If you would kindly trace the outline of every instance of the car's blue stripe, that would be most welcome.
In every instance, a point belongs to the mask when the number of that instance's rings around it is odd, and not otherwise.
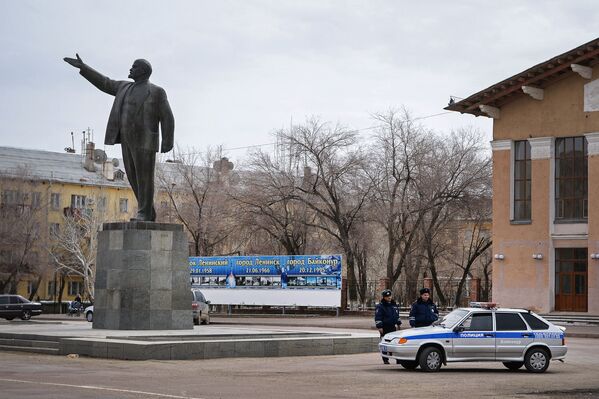
[[[466,332],[464,333],[441,333],[406,336],[402,337],[408,339],[441,339],[448,338],[461,339],[492,338],[484,335],[494,334],[494,338],[523,338],[523,334],[532,334],[532,338],[559,339],[563,339],[563,334],[555,332],[540,333],[514,332],[501,332],[497,333],[491,332]]]

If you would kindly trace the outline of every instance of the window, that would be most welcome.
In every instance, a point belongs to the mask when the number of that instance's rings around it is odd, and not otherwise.
[[[588,209],[587,197],[588,175],[587,144],[585,137],[577,137],[557,138],[555,144],[555,215],[557,220],[580,220],[587,219]]]
[[[30,295],[33,291],[33,282],[31,281],[27,281],[27,294]]]
[[[527,330],[527,326],[522,319],[517,313],[496,313],[497,331],[523,331]]]
[[[2,205],[13,205],[22,204],[23,202],[23,194],[17,191],[13,190],[7,190],[2,192],[2,196],[1,201],[2,201]]]
[[[59,235],[60,233],[60,224],[58,223],[50,223],[49,232],[51,237],[54,237]]]
[[[0,305],[4,305],[9,303],[9,297],[7,296],[0,296]]]
[[[515,141],[514,150],[515,151],[514,158],[514,220],[531,220],[531,153],[530,144],[527,139],[522,141]]]
[[[462,325],[465,331],[493,331],[493,327],[492,314],[490,313],[478,313],[480,314],[475,313],[465,320]]]
[[[55,281],[48,281],[47,286],[47,296],[53,297],[53,296],[57,295],[56,290],[56,286]]]
[[[41,193],[39,192],[33,192],[32,195],[31,200],[31,204],[32,208],[39,208],[41,203]]]
[[[60,209],[60,194],[58,193],[51,193],[50,202],[51,207],[53,210],[57,210]]]
[[[71,195],[71,208],[78,209],[80,209],[85,208],[86,204],[86,196],[80,195]]]
[[[529,313],[521,313],[521,315],[525,320],[532,330],[546,330],[550,327],[548,325],[533,315]]]
[[[68,295],[70,296],[74,296],[78,294],[82,294],[83,290],[82,282],[78,281],[69,281],[68,286]]]
[[[122,199],[119,199],[119,209],[121,213],[125,213],[128,212],[128,199],[124,198],[120,198]]]
[[[103,196],[98,199],[98,201],[97,206],[99,211],[103,211],[107,209],[106,208],[107,201],[106,197]]]

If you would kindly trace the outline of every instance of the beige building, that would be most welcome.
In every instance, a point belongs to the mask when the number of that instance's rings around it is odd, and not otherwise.
[[[457,102],[451,101],[448,110],[493,118],[493,289],[493,300],[504,306],[533,307],[543,312],[557,311],[599,313],[599,38],[543,62]]]

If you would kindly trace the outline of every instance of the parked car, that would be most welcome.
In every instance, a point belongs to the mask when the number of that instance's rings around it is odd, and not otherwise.
[[[92,305],[90,306],[89,306],[84,309],[84,313],[85,317],[88,322],[92,322],[93,320],[93,310],[94,306]]]
[[[565,327],[556,326],[531,311],[520,309],[497,308],[491,303],[471,303],[471,307],[454,310],[433,326],[408,329],[387,334],[380,340],[379,349],[383,357],[398,360],[405,369],[414,369],[419,367],[424,371],[438,371],[442,364],[449,362],[476,361],[500,361],[510,370],[516,370],[524,366],[529,372],[540,373],[547,369],[551,360],[563,360],[568,352],[565,343]]]
[[[12,320],[17,317],[21,318],[23,320],[28,320],[32,317],[42,313],[42,305],[38,302],[32,302],[25,298],[19,295],[0,295],[0,317],[8,320]]]
[[[196,289],[192,289],[192,303],[193,321],[195,325],[204,324],[210,324],[209,307],[209,303],[200,291]],[[87,321],[92,323],[93,319],[93,305],[85,308],[84,313]]]
[[[195,325],[204,324],[210,324],[209,307],[209,301],[207,301],[201,291],[197,289],[192,289],[192,301],[193,321]]]

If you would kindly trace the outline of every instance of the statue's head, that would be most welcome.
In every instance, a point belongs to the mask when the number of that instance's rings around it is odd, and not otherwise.
[[[128,77],[136,81],[149,78],[152,72],[152,67],[148,60],[142,59],[138,59],[134,61],[134,62],[129,72],[130,72]]]

